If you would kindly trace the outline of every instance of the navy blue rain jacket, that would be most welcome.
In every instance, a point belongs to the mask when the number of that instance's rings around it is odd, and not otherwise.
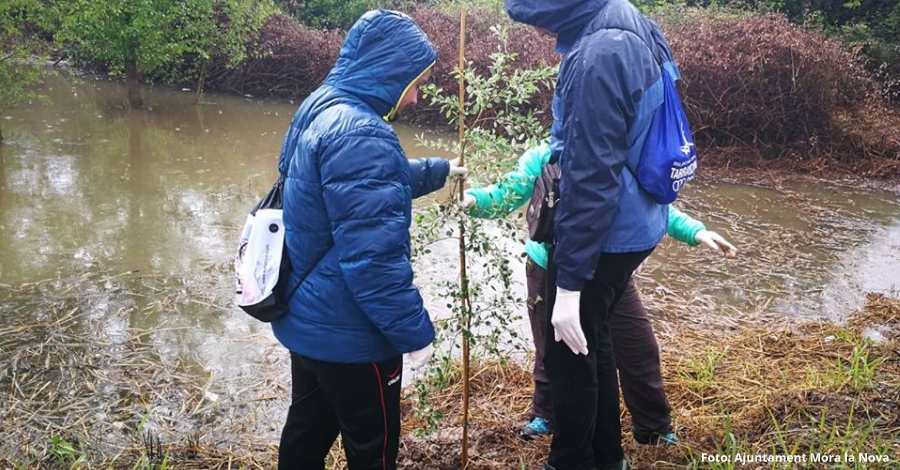
[[[551,149],[560,161],[560,199],[555,216],[555,250],[553,262],[558,266],[557,286],[579,292],[595,273],[601,254],[644,251],[654,247],[666,233],[668,206],[657,204],[638,184],[632,170],[637,168],[642,147],[654,112],[663,101],[661,69],[667,66],[677,78],[677,69],[668,46],[658,26],[625,0],[505,0],[507,11],[513,20],[541,27],[557,35],[557,50],[566,54],[562,62],[553,103],[554,122],[551,134]]]
[[[288,278],[288,289],[303,280],[289,302],[289,313],[272,324],[275,335],[290,351],[318,360],[347,363],[380,361],[423,348],[434,340],[434,329],[417,288],[413,283],[409,233],[412,199],[442,187],[449,172],[449,163],[441,158],[408,161],[392,128],[385,122],[395,116],[399,100],[409,86],[435,63],[436,53],[426,36],[410,18],[400,13],[381,10],[367,13],[348,31],[337,61],[324,83],[301,104],[285,137],[278,169],[285,176],[284,213],[287,251],[294,269]]]

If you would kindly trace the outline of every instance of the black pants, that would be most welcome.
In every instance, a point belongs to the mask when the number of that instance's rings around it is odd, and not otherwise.
[[[291,353],[292,379],[292,401],[281,437],[278,470],[324,470],[325,459],[337,436],[341,434],[349,470],[395,470],[398,452],[400,428],[399,404],[402,368],[402,357],[398,356],[383,362],[350,364],[322,362]]]
[[[552,388],[552,400],[554,416],[554,433],[547,465],[557,470],[590,470],[624,459],[619,410],[619,387],[608,319],[612,310],[620,299],[630,280],[633,272],[653,249],[641,252],[602,254],[593,278],[582,288],[580,305],[581,325],[587,340],[589,355],[575,355],[564,342],[555,342],[551,324],[547,326],[545,365]],[[547,279],[547,311],[552,313],[556,292],[556,268],[551,258]]]
[[[673,431],[670,414],[671,408],[667,400],[662,381],[659,348],[647,310],[643,304],[637,287],[632,278],[611,313],[608,320],[623,398],[631,418],[634,437],[637,442],[648,443],[654,435],[665,435]],[[548,328],[546,297],[546,271],[529,258],[526,264],[527,304],[535,351],[535,361],[533,370],[534,388],[531,417],[540,417],[553,423],[551,388],[544,364],[547,326]]]

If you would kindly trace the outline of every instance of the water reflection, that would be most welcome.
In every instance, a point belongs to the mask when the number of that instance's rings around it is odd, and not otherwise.
[[[229,355],[229,344],[258,333],[271,341],[267,326],[250,323],[230,306],[231,278],[227,275],[235,236],[246,211],[274,179],[281,138],[298,103],[267,102],[209,93],[204,104],[196,107],[193,93],[146,88],[147,110],[129,111],[123,104],[121,83],[54,78],[41,89],[51,99],[47,104],[36,102],[9,112],[3,126],[9,142],[0,147],[0,281],[12,285],[48,278],[68,279],[89,272],[118,273],[136,271],[166,280],[161,285],[183,294],[166,315],[141,312],[160,295],[143,284],[125,287],[142,295],[130,297],[128,320],[112,329],[172,327],[155,340],[177,344],[185,339],[204,355]],[[895,194],[834,184],[794,182],[768,187],[697,181],[688,187],[678,206],[735,242],[742,255],[729,261],[710,252],[667,241],[657,249],[641,282],[653,312],[669,320],[685,320],[679,306],[698,305],[726,316],[736,312],[763,312],[768,315],[829,315],[855,303],[862,289],[888,289],[900,280],[896,267],[900,212]],[[419,283],[432,295],[431,284],[456,277],[456,241],[437,246],[418,266]],[[411,158],[434,153],[415,144],[414,135],[422,131],[398,125],[397,129]],[[514,262],[520,295],[524,284],[520,243],[504,242]],[[123,308],[112,303],[96,311],[114,313]]]
[[[253,101],[231,96],[207,95],[208,104],[194,106],[192,93],[147,89],[148,110],[128,110],[121,104],[121,84],[90,80],[74,84],[62,77],[49,81],[42,90],[50,99],[49,105],[36,102],[11,112],[5,127],[9,142],[2,147],[2,194],[0,198],[0,241],[3,245],[0,280],[10,284],[56,276],[64,277],[99,264],[109,270],[145,270],[186,276],[198,260],[219,259],[231,249],[235,227],[243,213],[274,179],[281,140],[297,104]],[[407,139],[416,131],[400,127]],[[423,149],[410,146],[411,155]]]

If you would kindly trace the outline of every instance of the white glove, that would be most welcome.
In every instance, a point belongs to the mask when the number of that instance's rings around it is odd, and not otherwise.
[[[449,161],[450,164],[449,175],[451,178],[464,179],[467,175],[468,171],[467,167],[459,166],[460,161],[459,157]]]
[[[434,348],[430,342],[427,346],[419,350],[407,353],[408,362],[411,368],[415,370],[420,368],[427,364],[434,353]]]
[[[715,232],[707,230],[701,230],[695,234],[695,243],[702,243],[717,251],[721,251],[725,257],[735,256],[737,253],[737,249],[724,238]]]
[[[476,200],[474,196],[472,196],[469,194],[464,194],[463,199],[460,204],[461,208],[465,210],[466,210],[470,208],[476,204]]]
[[[554,329],[555,341],[564,341],[574,354],[588,354],[587,342],[580,323],[580,291],[569,291],[560,287],[557,287],[556,299],[552,313],[551,322]]]

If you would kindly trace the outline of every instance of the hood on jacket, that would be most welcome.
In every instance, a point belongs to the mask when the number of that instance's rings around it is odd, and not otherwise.
[[[425,34],[409,16],[399,12],[384,10],[374,10],[363,15],[348,32],[342,45],[338,59],[326,79],[325,83],[350,93],[362,99],[386,120],[392,119],[397,113],[400,100],[407,89],[433,66],[436,60],[436,52]]]
[[[598,11],[608,0],[505,0],[505,9],[512,20],[545,29],[557,36],[556,51],[562,53],[567,52],[575,43],[584,27],[591,21]]]

